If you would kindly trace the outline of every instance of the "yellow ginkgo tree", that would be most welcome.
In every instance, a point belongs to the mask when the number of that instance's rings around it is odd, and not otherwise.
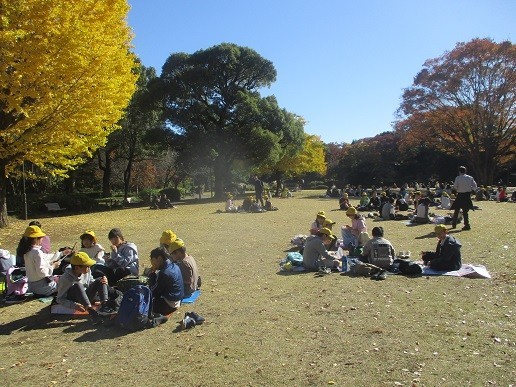
[[[41,169],[59,175],[75,167],[105,143],[107,135],[115,129],[135,89],[134,55],[129,51],[132,34],[126,20],[129,7],[126,0],[97,1],[93,0],[0,0],[0,227],[7,226],[6,191],[7,178],[25,161],[32,163]]]
[[[319,137],[314,135],[310,135],[305,133],[302,147],[290,153],[287,148],[284,153],[276,163],[263,165],[258,171],[260,173],[270,173],[277,182],[277,194],[279,194],[282,178],[289,177],[298,176],[304,173],[313,172],[325,175],[327,170],[327,165],[325,159],[325,151],[326,147]]]

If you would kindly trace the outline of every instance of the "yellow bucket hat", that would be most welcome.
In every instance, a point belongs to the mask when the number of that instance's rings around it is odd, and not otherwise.
[[[91,267],[92,266],[97,263],[95,261],[89,257],[87,253],[83,252],[77,252],[71,257],[70,262],[72,265],[85,266]]]
[[[171,253],[185,246],[184,241],[181,239],[178,238],[172,242],[171,243],[168,249],[169,253]]]
[[[92,237],[94,243],[96,243],[96,236],[93,230],[87,230],[83,232],[83,233],[80,237],[81,240],[88,236]]]
[[[335,222],[330,219],[325,219],[323,223],[323,227],[326,227],[328,225],[333,225],[337,223]]]
[[[445,233],[447,230],[447,229],[445,225],[441,224],[438,225],[434,227],[434,231],[436,234],[444,231]]]
[[[319,233],[324,234],[331,238],[333,240],[337,238],[332,232],[331,230],[325,227],[324,227],[319,230]]]
[[[346,215],[349,216],[353,216],[357,214],[357,212],[356,208],[352,207],[349,207],[346,211]]]
[[[171,230],[166,230],[165,232],[164,230],[160,239],[160,244],[170,245],[171,243],[177,239],[177,235]]]
[[[25,237],[30,238],[37,238],[46,236],[46,234],[37,226],[28,226],[25,231],[24,234]]]
[[[325,215],[325,211],[319,211],[316,216],[319,217],[325,218],[326,217]]]

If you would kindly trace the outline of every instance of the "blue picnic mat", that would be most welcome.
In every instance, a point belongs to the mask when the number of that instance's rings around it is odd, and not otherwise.
[[[181,303],[190,304],[194,303],[199,297],[201,294],[201,290],[196,290],[196,291],[192,293],[192,295],[186,298],[181,299]]]

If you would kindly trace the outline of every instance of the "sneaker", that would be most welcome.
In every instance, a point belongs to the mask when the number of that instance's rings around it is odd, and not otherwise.
[[[4,303],[8,304],[12,304],[21,302],[25,300],[25,295],[18,295],[13,294],[9,295],[6,295],[4,299]]]
[[[470,225],[466,225],[461,229],[464,230],[471,230],[471,229]]]
[[[196,313],[192,311],[191,312],[187,312],[185,315],[185,317],[190,317],[195,320],[196,325],[201,325],[205,320],[205,318]]]
[[[371,279],[373,279],[377,281],[381,281],[382,280],[387,279],[387,272],[384,270],[380,270],[380,271],[376,273],[371,276]]]
[[[320,266],[318,270],[319,273],[322,274],[329,274],[331,273],[331,269],[325,266]]]
[[[196,323],[194,319],[191,317],[187,316],[186,315],[182,321],[182,327],[183,329],[187,329],[195,327]]]
[[[88,313],[90,317],[91,321],[93,325],[99,325],[103,323],[103,321],[101,317],[97,311],[93,309],[88,309]]]
[[[105,303],[104,303],[98,311],[98,314],[103,316],[110,315],[116,313],[116,310],[111,307]]]

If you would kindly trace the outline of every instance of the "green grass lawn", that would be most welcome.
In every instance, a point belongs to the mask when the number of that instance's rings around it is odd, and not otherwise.
[[[120,227],[128,240],[136,243],[140,253],[140,267],[149,266],[149,251],[157,245],[162,231],[171,228],[185,241],[188,250],[197,260],[203,280],[202,297],[193,305],[184,305],[165,325],[128,335],[114,328],[95,327],[83,319],[68,320],[50,317],[47,304],[35,301],[0,308],[0,347],[0,384],[10,386],[93,385],[170,385],[187,386],[251,385],[276,386],[288,385],[391,386],[457,386],[512,385],[516,384],[515,303],[516,266],[514,250],[516,237],[512,228],[516,212],[516,205],[511,203],[479,202],[480,210],[471,213],[472,230],[453,234],[462,242],[463,263],[485,264],[493,278],[488,280],[449,277],[409,278],[394,275],[380,282],[334,274],[318,278],[312,273],[285,275],[278,272],[278,263],[285,255],[294,234],[306,233],[317,212],[323,210],[337,223],[334,228],[347,223],[344,211],[337,211],[338,199],[321,199],[318,191],[302,191],[292,199],[272,200],[280,211],[257,214],[236,214],[216,213],[225,203],[181,204],[177,209],[159,210],[136,208],[92,214],[39,219],[52,240],[54,248],[73,245],[85,229],[93,229],[104,247],[108,248],[107,233],[112,227]],[[436,241],[430,225],[410,227],[397,221],[377,222],[367,219],[368,229],[381,224],[396,250],[410,250],[416,259],[420,250],[435,250]],[[28,222],[13,220],[9,228],[0,230],[2,247],[13,251]],[[205,324],[186,331],[176,330],[184,312],[193,309],[207,319]]]

